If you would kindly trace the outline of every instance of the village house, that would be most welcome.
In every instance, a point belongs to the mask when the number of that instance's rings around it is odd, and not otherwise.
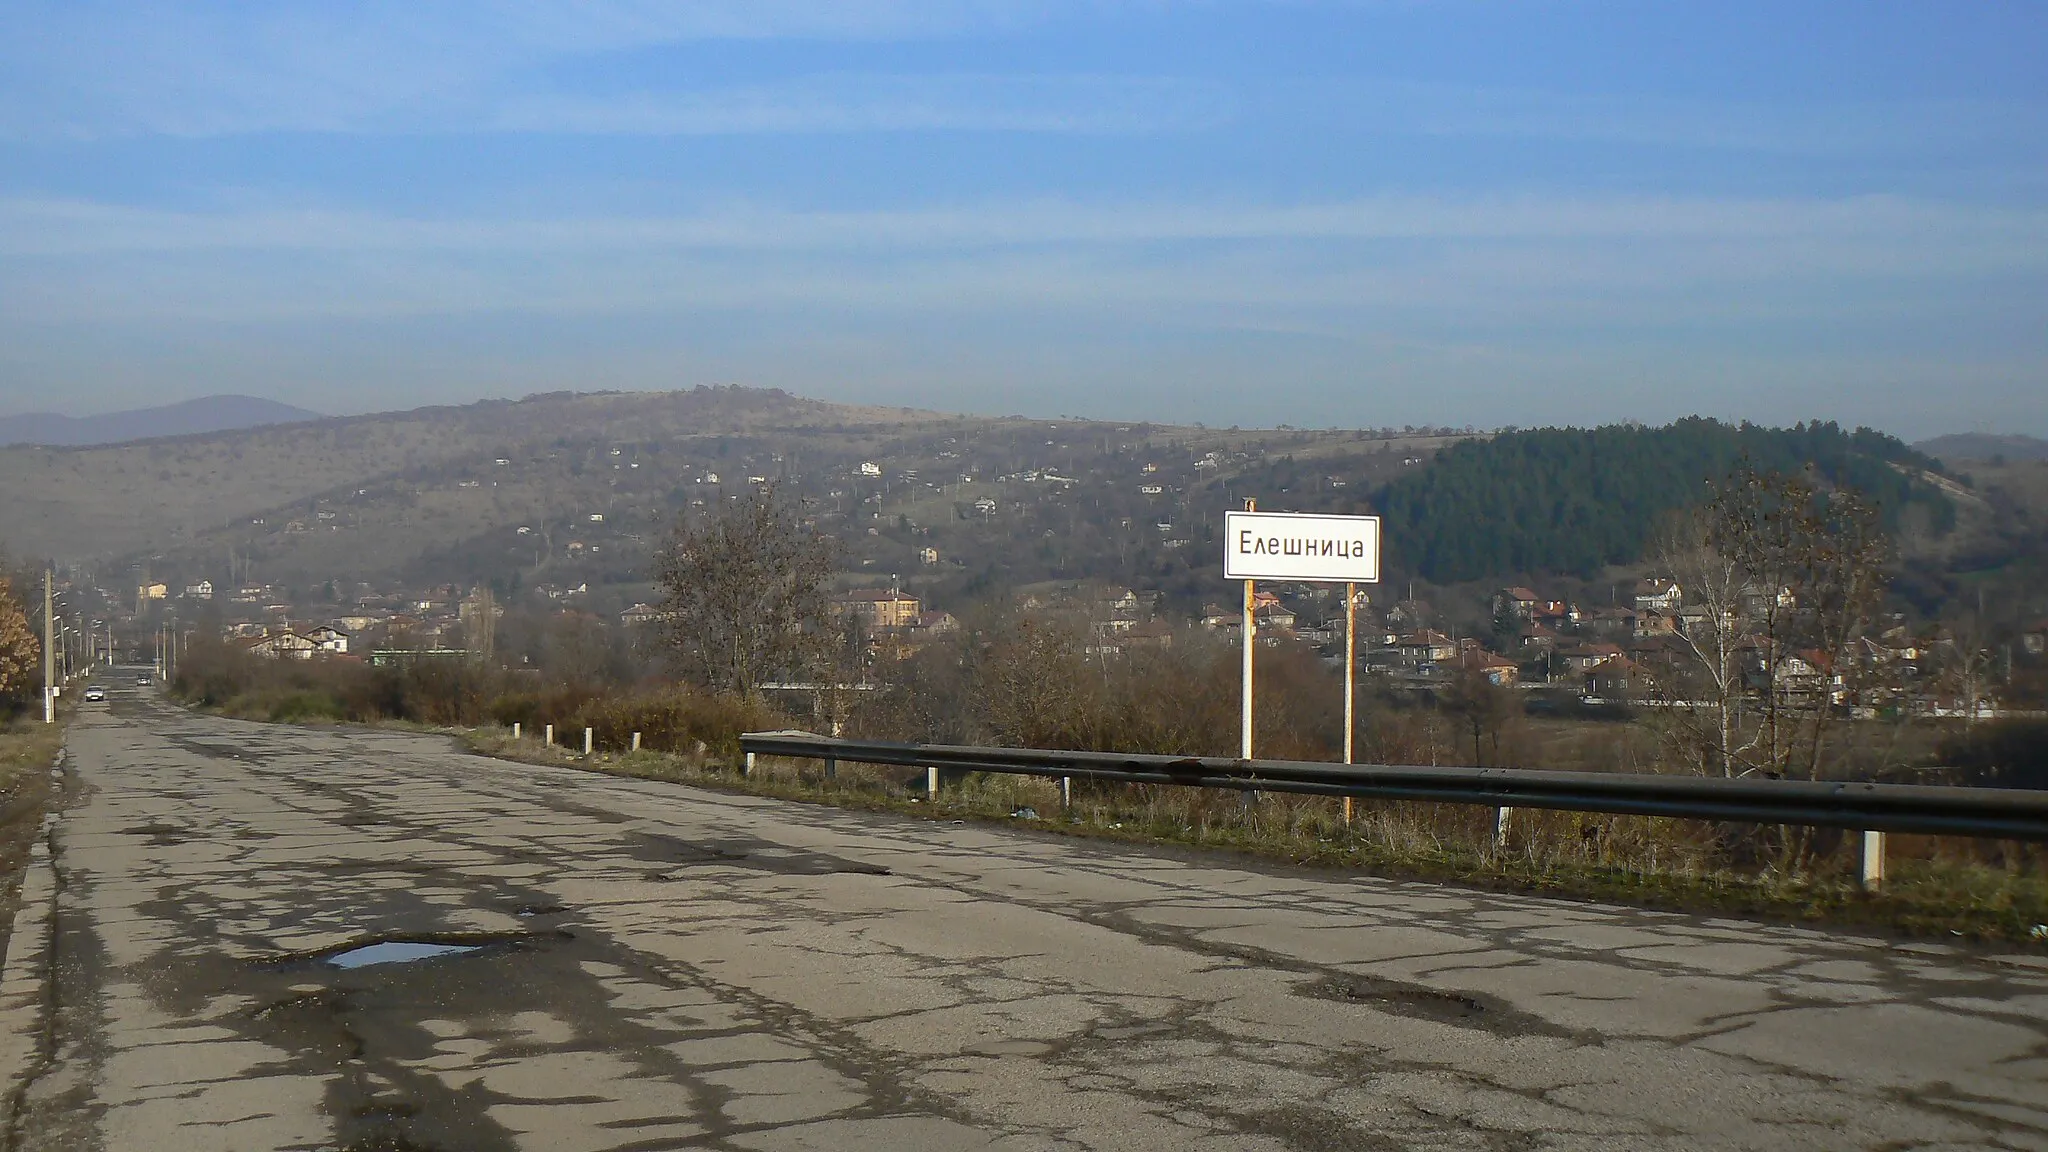
[[[1499,686],[1512,686],[1519,680],[1520,670],[1518,665],[1481,647],[1475,646],[1461,652],[1456,661],[1461,671],[1482,676],[1490,683]]]
[[[1668,578],[1657,577],[1640,580],[1635,587],[1633,598],[1636,611],[1653,610],[1666,613],[1674,612],[1683,606],[1682,590],[1676,582]]]
[[[313,643],[315,654],[345,655],[349,652],[350,635],[331,625],[324,625],[303,633],[304,637]]]
[[[1539,597],[1536,592],[1525,587],[1517,586],[1498,591],[1493,598],[1492,613],[1497,617],[1510,616],[1526,620],[1532,617]]]
[[[1584,672],[1623,654],[1619,645],[1611,642],[1593,642],[1558,650],[1555,656],[1573,671]]]
[[[1387,612],[1386,617],[1388,625],[1398,630],[1413,630],[1426,627],[1433,614],[1431,606],[1425,601],[1410,599],[1395,604]]]
[[[1642,692],[1648,685],[1642,669],[1623,655],[1616,654],[1583,670],[1583,697],[1590,701],[1625,701]]]
[[[1582,632],[1606,637],[1622,637],[1634,635],[1636,611],[1628,608],[1610,607],[1590,609],[1580,615],[1580,628]]]
[[[1123,635],[1123,642],[1127,648],[1146,648],[1163,649],[1170,648],[1174,641],[1175,628],[1167,621],[1154,619],[1135,626]]]
[[[1400,636],[1394,644],[1394,654],[1401,663],[1414,669],[1455,659],[1459,652],[1459,645],[1445,634],[1434,630],[1426,629]]]
[[[287,659],[310,660],[319,649],[318,644],[310,638],[288,630],[265,633],[242,643],[243,649],[255,655],[271,659]]]
[[[894,589],[855,589],[833,598],[832,603],[836,613],[854,616],[870,629],[891,629],[908,627],[920,613],[920,600]]]
[[[644,602],[636,603],[622,612],[620,617],[622,624],[631,627],[643,626],[663,619],[666,614],[661,610]]]
[[[1294,631],[1297,619],[1296,614],[1284,605],[1277,596],[1269,592],[1257,591],[1254,595],[1253,613],[1255,625],[1259,630]]]
[[[1639,610],[1634,615],[1632,634],[1635,638],[1640,639],[1661,635],[1669,635],[1677,631],[1678,614],[1652,608]]]

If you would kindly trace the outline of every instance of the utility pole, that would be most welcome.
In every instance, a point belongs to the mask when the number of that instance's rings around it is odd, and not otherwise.
[[[55,718],[56,671],[54,613],[53,571],[46,567],[43,612],[45,629],[44,652],[44,723],[53,723]]]

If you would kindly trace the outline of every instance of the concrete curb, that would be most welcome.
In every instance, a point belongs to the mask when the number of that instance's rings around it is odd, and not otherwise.
[[[20,894],[3,966],[0,966],[0,1100],[14,1101],[37,1069],[48,1024],[50,959],[55,923],[56,874],[48,840],[56,814],[53,805],[44,815],[24,870]],[[61,753],[52,775],[62,772],[63,758]]]

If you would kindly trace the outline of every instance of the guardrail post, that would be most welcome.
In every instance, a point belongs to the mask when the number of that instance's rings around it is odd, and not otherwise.
[[[512,738],[515,742],[521,738],[521,723],[516,721],[511,724],[511,732]]]
[[[594,729],[591,727],[585,727],[583,735],[583,753],[586,757],[592,754],[594,747]]]
[[[1861,871],[1862,887],[1867,891],[1876,891],[1882,888],[1885,871],[1885,832],[1865,830],[1862,836],[1862,867]]]
[[[750,778],[755,768],[756,754],[750,751],[745,753],[744,762],[742,770],[742,774],[743,778]]]
[[[825,780],[832,780],[836,779],[836,769],[837,763],[836,758],[828,756],[823,760],[823,771]]]
[[[642,732],[636,731],[631,734],[631,751],[636,752],[641,751],[642,745]]]
[[[935,766],[928,766],[926,770],[926,789],[928,801],[936,802],[939,791],[939,769]]]
[[[1514,809],[1510,807],[1500,807],[1497,811],[1495,838],[1495,851],[1500,852],[1505,852],[1509,845],[1512,816]]]
[[[551,746],[554,742],[554,724],[547,724],[544,729],[544,743]]]

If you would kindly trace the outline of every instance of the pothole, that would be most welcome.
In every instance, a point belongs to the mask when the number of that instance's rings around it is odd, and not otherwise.
[[[1399,1015],[1418,1017],[1456,1026],[1482,1029],[1505,1035],[1544,1035],[1584,1039],[1576,1034],[1532,1014],[1469,995],[1432,989],[1389,979],[1360,975],[1335,975],[1295,986],[1295,994],[1314,998],[1362,1004]]]
[[[472,954],[481,951],[483,946],[410,941],[388,941],[353,948],[323,957],[322,962],[332,967],[348,970],[384,964],[408,963],[448,956]]]
[[[511,933],[428,934],[417,936],[393,936],[360,940],[344,945],[280,958],[264,963],[264,967],[276,971],[346,971],[409,965],[446,959],[473,958],[488,954],[526,951],[573,938],[569,932],[543,930]]]
[[[722,866],[757,872],[791,876],[819,876],[837,874],[890,876],[888,868],[764,842],[731,840],[717,843],[693,843],[673,837],[641,833],[631,838],[628,845],[638,858],[652,862],[696,866]],[[678,878],[681,873],[667,873],[658,878],[666,880]]]

